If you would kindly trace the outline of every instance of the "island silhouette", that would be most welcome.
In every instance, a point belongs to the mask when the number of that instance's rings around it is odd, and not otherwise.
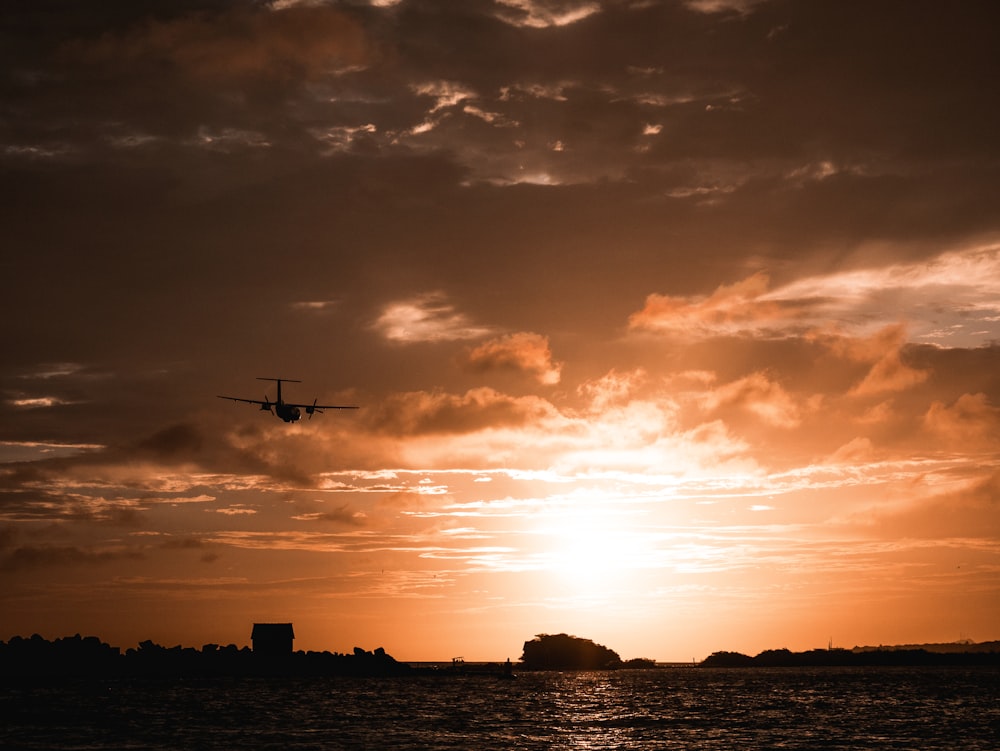
[[[646,669],[656,667],[655,659],[637,658],[625,661],[613,650],[589,640],[561,633],[556,635],[540,634],[533,639],[524,643],[521,664],[525,670],[577,670]]]
[[[370,651],[357,647],[348,653],[292,650],[293,628],[290,624],[254,624],[254,648],[207,644],[198,649],[180,646],[164,647],[148,640],[124,651],[93,636],[76,635],[48,641],[36,633],[28,638],[16,636],[0,644],[0,679],[34,679],[64,677],[184,677],[313,676],[394,677],[425,675],[476,675],[511,678],[514,666],[509,663],[472,663],[456,660],[451,665],[431,667],[397,661],[381,647]],[[696,668],[729,668],[943,666],[1000,666],[1000,641],[973,644],[908,645],[904,647],[856,647],[852,649],[818,649],[795,653],[786,649],[766,650],[753,657],[736,652],[717,651],[702,661],[685,665]],[[644,658],[622,660],[616,651],[590,640],[565,634],[540,634],[524,642],[523,653],[516,667],[518,671],[542,671],[670,669],[671,665]]]

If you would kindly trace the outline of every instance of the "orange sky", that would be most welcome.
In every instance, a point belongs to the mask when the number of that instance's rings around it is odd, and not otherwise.
[[[626,658],[701,659],[713,651],[1000,639],[1000,226],[995,205],[1000,171],[991,3],[700,1],[471,0],[443,8],[415,0],[312,3],[156,2],[94,10],[68,2],[2,12],[2,212],[4,361],[0,379],[0,636],[92,634],[123,648],[148,638],[165,645],[247,644],[253,621],[293,621],[299,649],[383,648],[399,659],[514,659],[534,634],[568,632],[609,646]],[[274,398],[259,376],[290,378],[285,399],[361,405],[288,425],[253,407],[220,401],[216,394]]]

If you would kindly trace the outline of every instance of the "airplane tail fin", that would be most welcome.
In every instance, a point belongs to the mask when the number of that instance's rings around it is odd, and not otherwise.
[[[281,384],[284,382],[287,383],[301,383],[301,380],[290,379],[274,378],[258,377],[257,380],[273,381],[277,383],[277,393],[276,404],[282,404]]]

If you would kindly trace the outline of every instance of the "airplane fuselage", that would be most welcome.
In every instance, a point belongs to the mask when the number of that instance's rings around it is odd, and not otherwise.
[[[301,412],[299,407],[280,403],[275,405],[274,404],[276,416],[277,416],[285,422],[290,423],[297,421],[301,418]]]

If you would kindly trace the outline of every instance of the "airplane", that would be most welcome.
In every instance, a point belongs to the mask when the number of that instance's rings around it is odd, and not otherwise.
[[[218,395],[218,398],[228,399],[237,403],[241,402],[260,405],[261,411],[267,411],[288,423],[294,422],[300,419],[302,414],[301,410],[304,409],[310,420],[315,413],[321,413],[326,409],[358,409],[358,406],[332,405],[317,405],[318,398],[311,404],[303,404],[287,403],[282,400],[281,383],[301,383],[301,381],[291,379],[265,378],[258,377],[257,380],[273,381],[277,382],[277,396],[276,401],[270,401],[265,394],[265,400],[258,400]]]

